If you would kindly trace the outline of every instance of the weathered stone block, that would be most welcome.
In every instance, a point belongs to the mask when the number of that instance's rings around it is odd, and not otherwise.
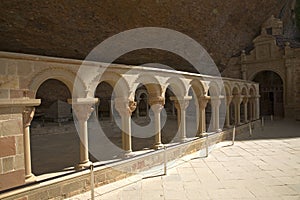
[[[16,200],[28,200],[28,197],[26,196],[24,197],[23,197],[15,199]]]
[[[33,70],[32,69],[32,64],[33,66],[32,62],[24,61],[18,63],[17,74],[20,76],[27,76],[31,74]]]
[[[9,99],[10,97],[9,89],[0,89],[0,99]]]
[[[62,193],[67,195],[72,192],[76,191],[80,191],[83,190],[83,189],[86,185],[85,186],[86,180],[81,180],[79,181],[68,183],[67,184],[62,186]]]
[[[7,73],[9,75],[16,75],[17,73],[17,65],[15,61],[10,61],[8,62]]]
[[[42,191],[40,189],[40,191],[29,195],[28,198],[30,200],[46,200],[50,199],[48,197],[48,192],[46,189]]]
[[[16,98],[23,98],[24,96],[24,90],[19,90],[14,89],[10,90],[10,98],[13,98],[11,99]]]
[[[6,75],[7,73],[7,61],[2,59],[0,59],[0,75]]]
[[[25,177],[24,170],[17,170],[19,171],[15,171],[8,173],[4,174],[0,174],[0,191],[3,190],[17,186],[21,185],[25,183]]]
[[[95,177],[95,182],[98,183],[104,182],[106,178],[105,175],[105,173],[99,173],[101,174],[96,174]]]
[[[24,148],[23,135],[18,135],[20,136],[15,136],[16,144],[16,154],[20,154],[24,153]]]
[[[11,89],[15,89],[19,88],[19,80],[17,76],[5,75],[0,75],[0,88]]]
[[[62,192],[62,188],[60,186],[56,186],[58,187],[50,188],[48,190],[48,197],[50,198],[54,198],[58,196],[61,196]]]
[[[4,173],[3,172],[3,169],[2,158],[0,158],[0,174]]]
[[[22,124],[20,120],[16,119],[0,119],[0,128],[1,132],[0,133],[0,137],[3,136],[19,135],[23,133],[23,129],[21,124]]]
[[[1,137],[0,140],[0,145],[1,149],[0,153],[0,157],[4,157],[14,155],[16,154],[16,148],[15,137]]]
[[[15,156],[14,159],[15,159],[14,164],[14,169],[17,170],[23,169],[25,168],[24,163],[24,154],[19,154]]]
[[[2,159],[2,163],[3,167],[2,166],[3,170],[3,173],[7,173],[8,172],[13,171],[14,167],[14,157],[6,157]]]

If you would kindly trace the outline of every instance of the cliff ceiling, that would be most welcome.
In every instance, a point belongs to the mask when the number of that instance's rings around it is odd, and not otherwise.
[[[125,30],[141,27],[163,27],[179,31],[191,37],[203,46],[210,54],[221,70],[230,57],[249,45],[255,36],[259,34],[261,25],[270,15],[283,16],[285,20],[289,21],[290,0],[216,0],[142,0],[114,1],[108,0],[96,1],[74,1],[70,0],[60,1],[42,1],[38,0],[24,1],[9,0],[0,2],[0,51],[7,51],[69,58],[84,59],[93,48],[107,38]],[[171,66],[181,70],[194,71],[187,62],[178,56],[164,51],[144,49],[127,53],[114,62],[127,64],[160,63]]]

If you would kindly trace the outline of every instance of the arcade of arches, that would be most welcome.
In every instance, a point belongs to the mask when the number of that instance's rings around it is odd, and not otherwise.
[[[161,148],[165,145],[176,144],[200,138],[207,132],[219,132],[225,129],[259,119],[259,87],[257,83],[241,80],[215,77],[169,70],[163,70],[133,66],[111,65],[100,78],[96,73],[89,88],[80,78],[75,85],[77,71],[82,61],[1,52],[1,68],[6,68],[1,76],[0,94],[1,124],[1,136],[9,137],[18,144],[12,152],[9,147],[7,152],[1,153],[1,160],[8,156],[14,158],[13,168],[6,171],[1,171],[0,177],[13,177],[20,181],[6,184],[5,189],[40,179],[45,174],[53,173],[89,167],[91,162],[131,157],[144,151]],[[74,85],[85,93],[86,97],[74,98]],[[98,139],[99,125],[103,133]],[[125,74],[130,67],[131,73]],[[10,68],[16,68],[13,73]]]

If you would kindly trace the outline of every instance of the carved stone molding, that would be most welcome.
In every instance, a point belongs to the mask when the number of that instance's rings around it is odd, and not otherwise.
[[[35,111],[35,107],[25,107],[25,108],[22,114],[23,114],[23,124],[24,128],[29,127],[34,116]]]

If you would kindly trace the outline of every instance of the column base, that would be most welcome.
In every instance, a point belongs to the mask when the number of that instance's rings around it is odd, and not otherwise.
[[[129,158],[134,156],[135,154],[131,151],[124,151],[123,155],[120,156],[123,158]]]
[[[185,136],[185,138],[174,137],[176,138],[173,138],[172,142],[179,143],[180,143],[184,142],[188,140]]]
[[[217,133],[222,132],[222,129],[217,129],[216,131]]]
[[[225,125],[224,127],[229,129],[230,128],[234,127],[231,125]]]
[[[35,175],[31,173],[30,175],[25,176],[25,183],[31,183],[36,181],[36,176]]]
[[[202,138],[206,136],[206,132],[201,132],[203,133],[199,133],[198,132],[197,137]]]
[[[179,142],[186,142],[188,140],[185,136],[184,138],[179,138]]]
[[[80,170],[85,169],[90,167],[92,163],[91,161],[87,161],[87,162],[77,164],[75,167],[75,170]]]
[[[156,150],[158,150],[164,148],[164,144],[160,143],[161,144],[155,144],[153,148]]]

